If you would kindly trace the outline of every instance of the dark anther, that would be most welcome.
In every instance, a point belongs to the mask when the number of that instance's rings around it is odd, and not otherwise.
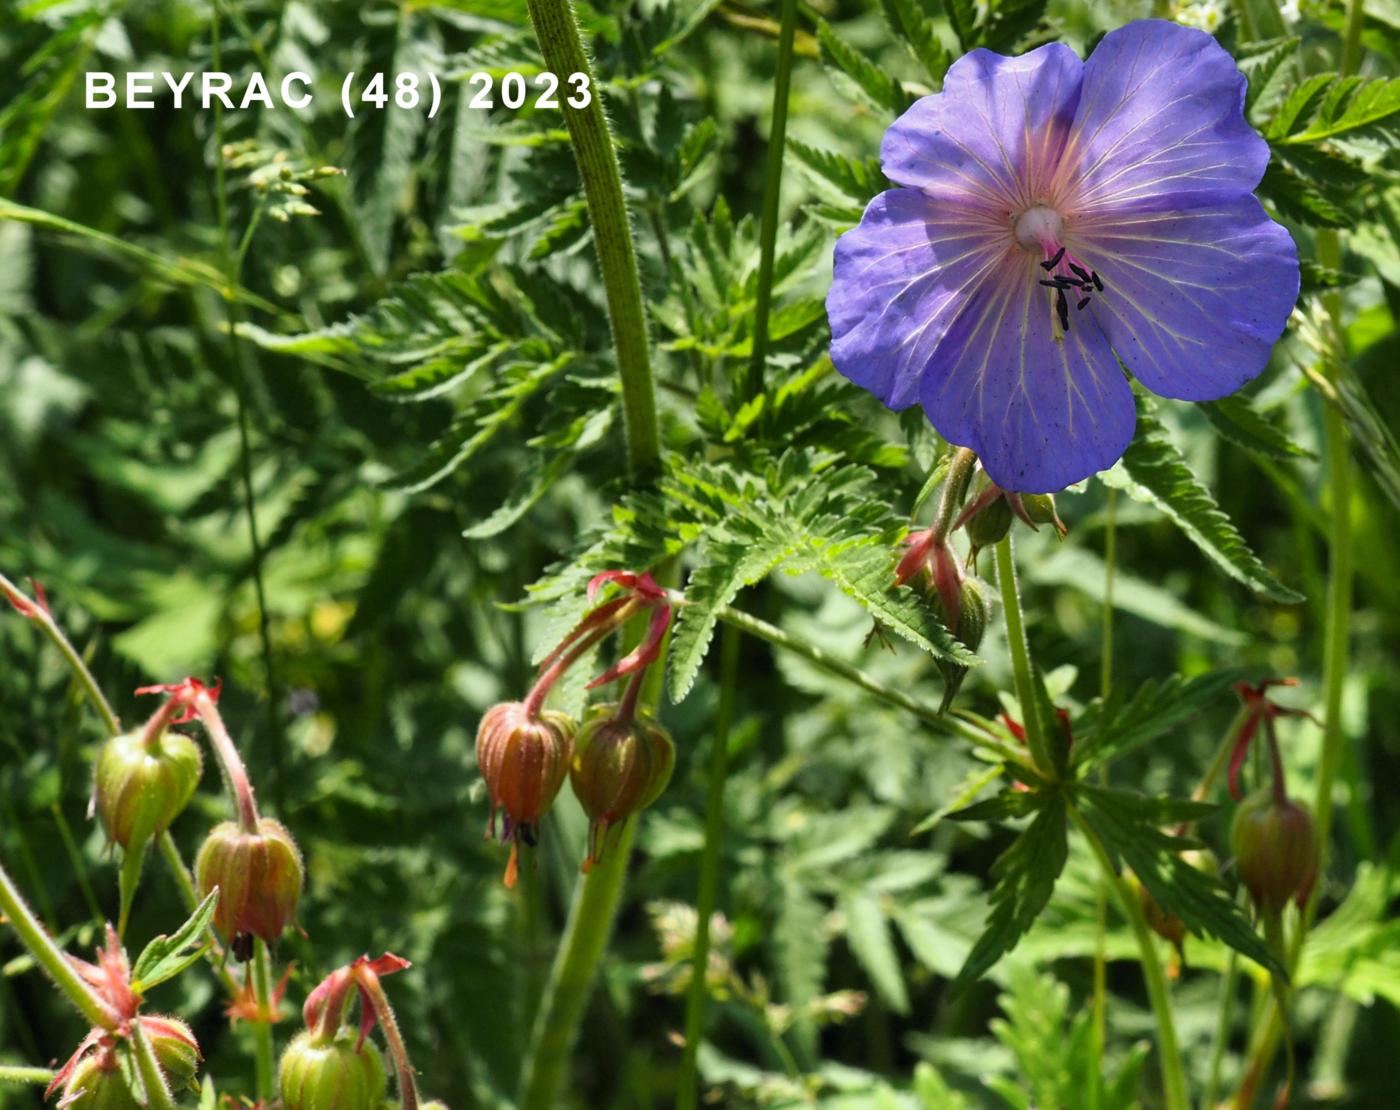
[[[231,947],[234,957],[240,962],[247,963],[252,959],[254,952],[254,936],[249,933],[238,933],[233,938]]]
[[[1048,272],[1054,269],[1059,263],[1065,253],[1066,248],[1062,246],[1053,257],[1041,263],[1042,268]]]
[[[1083,282],[1087,282],[1091,280],[1091,274],[1081,267],[1073,263],[1069,263],[1070,269],[1081,278]]]
[[[520,838],[526,844],[531,847],[537,847],[537,841],[535,833],[532,826],[528,823],[521,823],[518,828]]]
[[[1077,309],[1082,311],[1090,302],[1091,298],[1087,296],[1078,302]]]
[[[1103,292],[1104,286],[1096,271],[1091,273],[1090,277],[1094,285],[1098,291]]]
[[[1057,289],[1062,289],[1058,279],[1054,280],[1039,279],[1038,283],[1045,286]]]
[[[1057,296],[1056,305],[1057,312],[1062,331],[1067,333],[1069,329],[1068,304],[1062,289]]]

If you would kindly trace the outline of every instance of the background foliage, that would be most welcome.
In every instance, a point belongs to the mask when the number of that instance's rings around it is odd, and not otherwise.
[[[823,306],[833,240],[885,184],[874,157],[884,126],[968,47],[1015,50],[1058,38],[1084,53],[1104,30],[1155,11],[1150,3],[822,1],[799,11],[766,393],[745,399],[775,55],[775,12],[728,0],[598,1],[580,8],[621,150],[653,333],[667,467],[657,494],[625,495],[616,373],[578,176],[557,112],[470,109],[465,75],[541,68],[520,0],[408,4],[34,1],[13,8],[0,37],[0,568],[39,579],[127,721],[143,712],[132,688],[189,674],[225,677],[225,707],[267,805],[297,833],[309,863],[290,999],[360,951],[395,950],[416,965],[390,982],[425,1088],[457,1106],[506,1106],[580,856],[585,822],[567,794],[547,824],[537,918],[504,890],[470,746],[483,709],[526,688],[537,657],[582,610],[581,586],[594,570],[678,556],[692,600],[675,638],[665,718],[680,749],[673,785],[643,821],[624,911],[573,1062],[573,1101],[589,1107],[671,1104],[720,668],[712,612],[730,601],[935,706],[943,681],[926,649],[956,650],[912,596],[885,591],[892,554],[939,448],[921,416],[894,417],[831,371]],[[1128,464],[1060,500],[1070,537],[1020,536],[1031,637],[1056,704],[1097,712],[1108,490],[1116,488],[1115,674],[1125,690],[1229,666],[1302,678],[1290,705],[1318,705],[1329,515],[1320,446],[1323,404],[1307,377],[1336,353],[1316,293],[1341,290],[1349,363],[1335,390],[1362,460],[1353,503],[1358,591],[1335,849],[1295,1020],[1308,1099],[1335,1105],[1380,1106],[1390,1098],[1389,1049],[1400,1035],[1400,939],[1390,918],[1400,857],[1400,677],[1400,562],[1396,550],[1400,194],[1393,138],[1400,112],[1400,9],[1368,2],[1362,79],[1327,76],[1343,21],[1340,4],[1310,3],[1289,23],[1266,5],[1192,5],[1177,16],[1211,24],[1250,77],[1249,113],[1276,151],[1262,192],[1309,254],[1318,227],[1347,229],[1341,271],[1308,265],[1297,324],[1248,399],[1146,412]],[[949,988],[985,925],[991,865],[1016,834],[998,822],[928,820],[956,806],[985,767],[956,742],[789,653],[739,640],[714,988],[701,1074],[721,1102],[844,1106],[1073,1105],[1094,1063],[1087,1025],[1096,894],[1092,857],[1075,837],[1045,912],[1014,952],[962,993]],[[115,868],[85,813],[97,728],[58,661],[18,617],[0,622],[0,853],[71,950],[91,950],[116,901]],[[317,73],[316,108],[304,112],[84,111],[83,70],[209,70]],[[1113,763],[1113,785],[1187,797],[1235,711],[1224,688]],[[1128,928],[1111,916],[1109,1105],[1155,1104],[1148,1017]],[[0,1059],[33,1064],[67,1056],[83,1031],[22,957],[0,975]],[[222,1092],[246,1090],[248,1040],[223,1017],[213,977],[191,971],[152,1000],[191,1019]],[[1192,939],[1174,997],[1186,1059],[1199,1083],[1208,1067],[1224,946]],[[339,77],[377,69],[439,73],[448,92],[437,119],[401,110],[342,117]],[[996,621],[958,702],[992,717],[1011,674]],[[138,938],[170,930],[184,914],[155,869],[131,927]],[[1295,720],[1281,726],[1296,791],[1310,797],[1319,730]],[[174,832],[189,855],[225,805],[208,785]],[[1200,834],[1224,855],[1225,818],[1209,817]],[[34,1105],[32,1093],[0,1089],[0,1105]],[[1237,1072],[1243,1023],[1225,1065]]]

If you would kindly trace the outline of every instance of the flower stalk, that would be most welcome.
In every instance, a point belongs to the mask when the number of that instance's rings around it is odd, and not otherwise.
[[[33,914],[4,867],[0,864],[0,911],[36,962],[46,971],[62,992],[92,1026],[108,1031],[115,1030],[120,1023],[120,1015],[85,982],[70,960]]]
[[[1057,777],[1046,739],[1033,677],[1030,655],[1015,573],[1012,539],[1009,533],[996,547],[997,574],[1002,599],[1017,694],[1032,760],[1038,772],[1052,779]]]
[[[582,178],[607,302],[622,387],[624,420],[629,463],[635,481],[648,482],[660,468],[660,449],[647,330],[634,247],[616,151],[599,96],[600,88],[586,55],[570,0],[528,0],[529,13],[547,70],[560,74],[584,74],[590,95],[587,105],[579,109],[562,100],[561,109]]]
[[[162,1071],[150,1040],[143,1027],[143,1023],[138,1020],[130,1023],[131,1036],[137,1068],[145,1094],[147,1110],[177,1110],[168,1082]]]

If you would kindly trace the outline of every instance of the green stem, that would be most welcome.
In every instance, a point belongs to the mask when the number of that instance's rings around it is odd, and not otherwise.
[[[583,181],[606,297],[622,387],[624,417],[629,463],[635,481],[648,481],[660,467],[660,449],[647,330],[634,247],[617,156],[599,96],[601,90],[586,56],[570,0],[528,0],[528,7],[546,69],[561,75],[584,74],[590,94],[586,107],[576,108],[563,99],[560,106]]]
[[[256,1094],[261,1103],[265,1105],[272,1098],[274,1083],[274,1054],[272,1021],[261,1019],[270,1015],[271,1003],[271,975],[266,944],[260,939],[255,939],[253,964],[250,971],[253,977],[253,987],[260,1019],[254,1021]]]
[[[796,0],[781,0],[781,21],[763,201],[759,267],[756,292],[752,353],[744,394],[745,398],[755,397],[763,391],[769,343],[769,328],[777,232],[796,18]]]
[[[94,1027],[112,1031],[119,1023],[118,1015],[80,976],[67,956],[39,922],[15,886],[8,872],[0,864],[0,911],[18,936],[21,942],[35,960],[50,976],[72,1003]]]
[[[1140,959],[1151,1005],[1157,1023],[1157,1036],[1166,1110],[1190,1110],[1188,1090],[1175,1030],[1167,981],[1141,902],[1116,868],[1105,846],[1079,812],[1072,805],[1068,813],[1089,842],[1122,910],[1132,926],[1139,945]]]
[[[998,741],[995,737],[952,714],[941,713],[938,709],[886,684],[874,676],[777,626],[745,612],[723,605],[716,613],[718,619],[758,638],[802,656],[820,668],[847,681],[882,701],[904,710],[941,733],[960,737],[979,747],[985,748],[1012,762],[1025,763],[1024,754]]]
[[[1101,881],[1095,889],[1095,947],[1093,969],[1093,996],[1092,1023],[1097,1072],[1089,1093],[1092,1110],[1097,1110],[1103,1101],[1102,1068],[1107,1040],[1107,891],[1105,883]],[[1101,630],[1100,698],[1107,704],[1112,688],[1114,625],[1113,595],[1116,560],[1116,524],[1117,490],[1110,488],[1107,495],[1106,514],[1104,591]],[[1102,766],[1099,771],[1100,783],[1107,783],[1107,768]]]
[[[532,1034],[521,1082],[518,1103],[520,1110],[553,1110],[581,1013],[592,987],[600,958],[605,950],[623,887],[637,821],[635,817],[627,821],[603,857],[578,884],[566,927]]]
[[[44,1068],[10,1065],[0,1065],[0,1083],[47,1085],[53,1080],[55,1074],[53,1070]]]
[[[137,1068],[145,1093],[147,1110],[178,1110],[165,1076],[161,1070],[152,1045],[140,1021],[131,1022],[131,1034]]]
[[[31,599],[4,575],[0,573],[0,592],[19,599],[25,606],[25,614],[38,625],[44,634],[59,650],[82,685],[87,696],[102,718],[109,734],[115,736],[121,732],[120,721],[78,652],[64,634],[46,607]]]
[[[1054,778],[1056,774],[1046,741],[1033,679],[1030,655],[1015,573],[1012,537],[1009,533],[995,547],[997,574],[1003,605],[1016,689],[1029,749],[1035,766],[1044,775]]]
[[[1205,1107],[1216,1107],[1224,1058],[1228,1047],[1239,973],[1238,954],[1231,950],[1220,992],[1219,1011],[1205,1095],[1201,1105]]]
[[[701,861],[691,976],[685,1005],[684,1048],[678,1081],[676,1107],[680,1110],[694,1110],[698,1096],[697,1065],[699,1045],[703,1035],[704,1013],[708,992],[708,972],[710,941],[710,923],[717,901],[724,830],[724,792],[728,769],[728,744],[735,708],[740,640],[739,630],[731,624],[723,630],[721,645],[721,683],[706,784],[705,838]]]

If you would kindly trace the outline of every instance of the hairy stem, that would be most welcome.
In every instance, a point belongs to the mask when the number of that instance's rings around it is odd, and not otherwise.
[[[369,996],[376,1016],[388,1046],[397,1074],[401,1110],[417,1110],[420,1100],[416,1075],[392,1007],[377,975],[369,974],[358,981]]]
[[[1095,889],[1095,947],[1093,969],[1093,1035],[1095,1050],[1094,1057],[1100,1069],[1089,1092],[1092,1110],[1097,1110],[1102,1101],[1102,1067],[1107,1040],[1107,885],[1102,879]],[[1117,490],[1110,488],[1107,494],[1106,512],[1104,593],[1102,615],[1100,682],[1100,697],[1106,704],[1112,691],[1114,622],[1113,597],[1116,560],[1116,536]],[[1107,783],[1107,768],[1102,766],[1099,771],[1100,783]]]
[[[243,762],[209,691],[202,691],[196,696],[194,705],[209,737],[211,745],[223,771],[227,784],[236,806],[240,826],[244,832],[258,833],[259,815],[252,787]]]
[[[1158,1052],[1163,1082],[1164,1105],[1169,1110],[1190,1110],[1188,1090],[1176,1034],[1167,980],[1144,910],[1138,897],[1118,871],[1102,841],[1072,805],[1068,813],[1089,842],[1098,860],[1104,876],[1132,927],[1138,942],[1141,965],[1157,1027]]]
[[[823,670],[847,681],[882,701],[904,710],[941,733],[961,737],[976,746],[990,750],[1012,762],[1025,763],[1024,755],[987,732],[953,714],[942,713],[935,707],[883,682],[876,677],[779,627],[738,609],[723,605],[716,613],[718,619],[749,634],[802,656]]]
[[[272,1020],[262,1020],[271,1017],[271,976],[267,946],[261,939],[256,939],[254,945],[254,956],[248,973],[252,976],[254,996],[258,1011],[258,1019],[252,1022],[255,1042],[255,1078],[257,1097],[264,1105],[270,1100],[274,1092],[275,1079],[273,1033]]]
[[[771,307],[775,253],[781,186],[797,6],[796,0],[781,0],[781,20],[763,201],[759,267],[756,292],[752,352],[744,394],[747,399],[763,392],[769,342],[768,330]]]
[[[584,74],[590,94],[586,107],[577,108],[562,99],[561,108],[584,186],[607,303],[622,386],[624,419],[630,467],[635,480],[648,481],[660,467],[660,450],[647,329],[631,229],[616,152],[599,96],[601,90],[586,56],[570,0],[528,0],[529,12],[546,68],[560,75]]]
[[[30,598],[9,579],[0,573],[0,589],[21,614],[32,620],[63,655],[87,696],[101,717],[110,735],[118,735],[121,731],[120,721],[81,656],[59,627],[46,606]]]
[[[728,769],[728,745],[736,698],[740,637],[737,627],[729,624],[722,632],[720,668],[721,672],[719,701],[716,713],[706,785],[705,837],[701,860],[691,975],[685,1006],[684,1047],[677,1087],[677,1110],[694,1110],[698,1097],[697,1065],[699,1045],[703,1035],[705,1006],[708,995],[708,968],[710,944],[710,920],[717,902],[724,828],[723,813],[724,793]]]
[[[23,945],[69,1000],[93,1026],[107,1030],[114,1030],[119,1022],[118,1015],[80,976],[70,960],[34,915],[16,887],[7,871],[0,864],[0,911],[13,929]]]
[[[52,1082],[55,1072],[47,1068],[10,1065],[0,1065],[0,1083],[47,1085]]]
[[[131,1035],[137,1068],[145,1094],[147,1110],[177,1110],[168,1082],[161,1070],[152,1045],[140,1021],[131,1022]]]
[[[1034,684],[1030,653],[1015,573],[1012,538],[1009,534],[995,546],[998,582],[1002,598],[1016,689],[1029,749],[1035,766],[1040,773],[1052,778],[1057,775],[1047,744]]]

